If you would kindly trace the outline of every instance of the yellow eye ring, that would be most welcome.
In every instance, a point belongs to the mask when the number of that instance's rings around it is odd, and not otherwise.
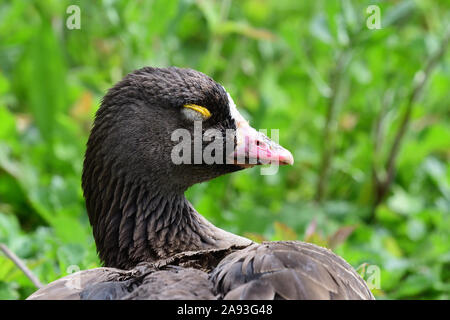
[[[211,115],[210,111],[206,108],[195,104],[187,104],[183,106],[183,107],[191,109],[196,111],[200,113],[205,118],[203,119],[207,119],[212,116]]]

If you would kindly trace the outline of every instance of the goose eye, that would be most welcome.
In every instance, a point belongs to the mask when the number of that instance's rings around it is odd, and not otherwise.
[[[211,113],[210,112],[207,108],[194,104],[187,104],[183,106],[182,112],[185,116],[186,118],[191,120],[194,121],[200,121],[205,120],[211,117]]]

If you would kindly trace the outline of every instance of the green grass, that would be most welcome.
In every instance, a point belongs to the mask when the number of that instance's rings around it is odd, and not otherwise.
[[[187,194],[199,212],[221,228],[259,240],[303,239],[330,247],[364,274],[372,264],[380,269],[380,288],[374,290],[376,297],[386,299],[450,299],[450,116],[449,112],[450,50],[438,56],[450,17],[450,5],[445,1],[292,1],[288,0],[198,1],[77,1],[81,11],[81,30],[68,30],[66,25],[68,1],[13,1],[0,1],[0,240],[19,256],[42,282],[48,283],[74,270],[99,266],[80,185],[83,154],[92,119],[106,90],[130,71],[148,65],[189,67],[207,73],[227,88],[241,111],[256,128],[280,129],[280,143],[293,152],[296,161],[294,166],[281,168],[276,176],[261,176],[256,168],[226,176],[191,188]],[[32,284],[12,262],[0,253],[0,299],[23,299],[35,290]],[[381,9],[381,30],[368,30],[366,7],[376,3]],[[418,89],[414,76],[438,55],[424,86]],[[393,149],[397,151],[390,183],[384,188],[382,183],[389,175],[388,163]],[[406,131],[398,137],[402,121],[408,111]],[[374,184],[374,171],[381,184]],[[383,196],[377,201],[377,189]],[[400,146],[392,148],[397,138]]]

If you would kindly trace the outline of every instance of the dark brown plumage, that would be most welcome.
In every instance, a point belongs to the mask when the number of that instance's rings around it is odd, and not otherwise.
[[[87,208],[99,255],[105,267],[79,272],[58,280],[32,294],[28,299],[351,299],[374,299],[367,286],[350,265],[327,249],[296,241],[256,244],[249,240],[217,228],[200,215],[184,196],[185,190],[194,184],[212,179],[220,175],[240,170],[250,165],[237,163],[236,159],[244,150],[246,161],[254,160],[259,163],[277,156],[281,164],[291,164],[293,160],[290,153],[250,127],[238,112],[224,88],[202,73],[190,69],[168,68],[143,68],[128,75],[107,93],[97,114],[87,146],[82,182]],[[171,152],[176,144],[171,138],[171,132],[181,128],[190,132],[195,139],[194,121],[200,116],[184,108],[193,104],[207,109],[209,114],[202,122],[204,135],[210,128],[224,136],[219,142],[224,161],[212,164],[194,163],[175,164],[171,157]],[[243,145],[246,136],[253,136],[258,153],[253,154],[249,145]],[[201,151],[205,151],[209,144],[202,140]],[[233,146],[232,153],[224,147],[231,142]],[[231,137],[225,134],[230,130],[234,133]]]

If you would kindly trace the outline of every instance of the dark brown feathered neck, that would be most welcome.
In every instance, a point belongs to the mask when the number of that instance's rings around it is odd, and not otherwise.
[[[125,177],[115,178],[96,170],[87,166],[84,174],[98,175],[97,183],[93,183],[85,187],[85,195],[87,208],[99,256],[105,266],[128,269],[144,261],[152,262],[166,258],[181,252],[194,251],[217,248],[227,248],[233,245],[244,246],[251,243],[248,239],[242,238],[215,227],[198,213],[182,193],[169,193],[158,188],[154,185],[149,186],[143,181],[129,180]]]

